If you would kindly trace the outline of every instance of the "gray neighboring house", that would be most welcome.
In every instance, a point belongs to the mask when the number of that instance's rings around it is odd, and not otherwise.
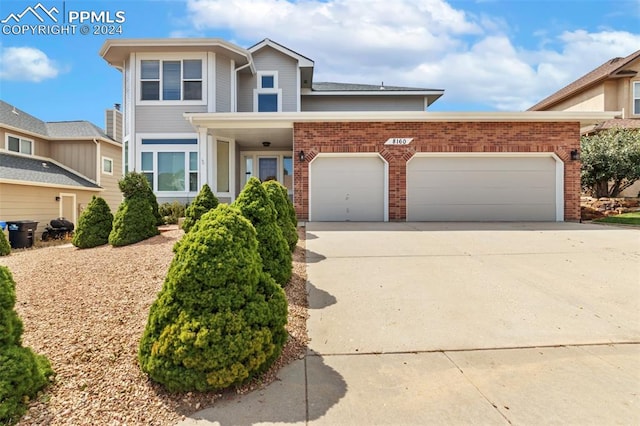
[[[122,174],[121,114],[115,109],[106,111],[108,125],[106,131],[86,121],[45,122],[5,102],[0,100],[0,221],[31,220],[38,222],[38,236],[50,220],[59,217],[64,217],[76,224],[79,215],[94,195],[103,197],[114,212],[122,199],[117,183]]]

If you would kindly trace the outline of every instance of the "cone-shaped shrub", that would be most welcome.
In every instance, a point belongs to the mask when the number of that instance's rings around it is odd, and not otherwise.
[[[257,248],[256,230],[235,208],[222,204],[204,215],[176,246],[175,255],[162,288],[150,310],[147,324],[140,343],[138,358],[142,370],[154,380],[163,384],[171,391],[216,390],[240,383],[265,370],[280,354],[286,339],[287,302],[283,290],[263,271]]]
[[[152,209],[147,198],[142,196],[134,196],[124,200],[120,205],[114,219],[113,226],[108,239],[109,244],[116,246],[123,246],[133,244],[159,234],[153,214]]]
[[[258,249],[263,265],[263,270],[271,275],[278,284],[285,286],[288,282],[292,273],[292,256],[287,243],[277,222],[277,213],[274,206],[259,179],[253,177],[247,183],[233,204],[255,227],[258,240]]]
[[[286,201],[287,205],[287,210],[289,219],[291,222],[294,228],[297,229],[298,223],[298,221],[296,211],[292,201],[291,200],[287,191],[287,188],[281,185],[281,190],[283,197]]]
[[[187,233],[191,229],[200,218],[204,214],[210,210],[215,208],[218,206],[219,202],[211,190],[208,184],[204,184],[200,191],[194,200],[186,210],[185,219],[182,225],[182,229]]]
[[[266,191],[269,198],[273,203],[277,214],[277,222],[288,244],[290,251],[294,252],[298,239],[297,229],[291,221],[288,198],[283,194],[287,194],[286,188],[275,180],[269,180],[262,184]]]
[[[0,256],[6,256],[10,254],[11,253],[11,249],[10,244],[3,230],[1,228],[0,231]]]
[[[35,354],[31,349],[21,345],[22,323],[14,309],[16,299],[15,290],[15,283],[8,268],[0,265],[0,424],[15,424],[26,410],[26,403],[38,393],[48,382],[48,377],[53,374],[48,360],[43,356]]]
[[[155,225],[159,226],[163,224],[163,219],[159,212],[159,206],[155,195],[146,177],[143,173],[133,172],[128,172],[118,183],[119,187],[125,199],[133,197],[135,195],[141,195],[147,198],[152,209],[152,212],[155,219]]]
[[[94,196],[80,216],[72,241],[73,245],[80,248],[90,248],[106,244],[108,243],[109,235],[112,229],[113,221],[113,216],[108,205],[104,199],[100,197]]]

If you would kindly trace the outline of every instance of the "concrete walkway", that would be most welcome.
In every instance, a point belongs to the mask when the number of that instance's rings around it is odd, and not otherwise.
[[[311,341],[308,356],[282,369],[276,382],[262,390],[202,410],[180,425],[308,424],[313,425],[533,424],[640,424],[640,230],[571,223],[520,224],[382,223],[310,223],[307,227],[307,265],[310,314],[308,325]]]

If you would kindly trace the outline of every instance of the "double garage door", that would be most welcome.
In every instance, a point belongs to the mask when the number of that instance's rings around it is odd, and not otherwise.
[[[406,221],[551,221],[562,220],[562,183],[556,160],[550,156],[415,156],[407,163],[406,186]],[[310,164],[310,221],[386,221],[387,166],[381,157],[325,157],[319,156]]]

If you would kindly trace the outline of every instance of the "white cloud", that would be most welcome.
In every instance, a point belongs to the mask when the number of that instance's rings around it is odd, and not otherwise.
[[[4,47],[0,56],[0,79],[19,81],[24,81],[39,82],[48,79],[57,77],[60,72],[58,67],[45,53],[38,49],[30,47]]]
[[[609,30],[592,33],[583,30],[532,35],[541,41],[536,49],[525,49],[509,38],[509,25],[500,17],[483,15],[477,16],[454,8],[444,0],[306,0],[296,2],[281,0],[188,0],[188,14],[195,30],[204,34],[208,30],[228,30],[234,37],[247,43],[231,40],[246,47],[268,37],[314,60],[316,64],[314,81],[329,81],[395,85],[445,89],[445,96],[435,104],[474,104],[484,109],[523,110],[613,57],[628,55],[640,47],[640,34]]]

